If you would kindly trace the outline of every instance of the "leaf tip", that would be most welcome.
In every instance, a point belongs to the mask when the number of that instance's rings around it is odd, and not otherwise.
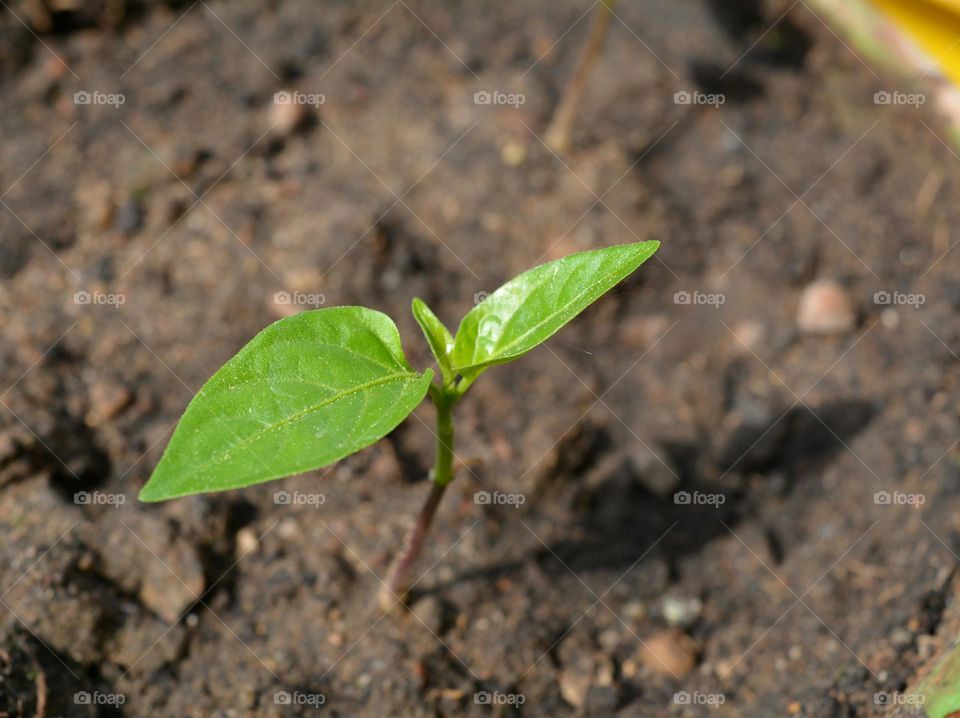
[[[648,240],[644,241],[638,242],[633,245],[648,258],[657,252],[661,246],[661,242],[658,240]]]
[[[182,490],[178,490],[170,485],[168,474],[164,461],[165,456],[156,467],[146,483],[141,489],[137,497],[139,502],[148,503],[158,503],[181,497],[186,494]]]
[[[145,503],[153,503],[165,500],[165,498],[161,493],[157,491],[155,483],[151,480],[141,489],[138,495],[138,501]]]

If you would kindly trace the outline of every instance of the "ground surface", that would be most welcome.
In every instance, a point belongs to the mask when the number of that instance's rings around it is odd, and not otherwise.
[[[949,648],[956,601],[960,341],[956,190],[959,167],[930,108],[876,106],[873,92],[899,86],[883,70],[866,66],[802,3],[760,5],[661,0],[622,3],[578,120],[572,151],[561,160],[539,142],[588,27],[587,3],[217,1],[167,4],[88,3],[85,12],[43,14],[40,3],[14,3],[0,15],[0,191],[0,483],[1,711],[27,716],[511,715],[514,707],[477,705],[480,690],[516,703],[523,716],[867,716],[876,712],[874,693],[899,691]],[[472,462],[445,497],[410,609],[381,617],[373,597],[408,521],[425,495],[433,410],[425,405],[384,443],[320,473],[231,494],[143,507],[135,499],[193,391],[258,329],[291,309],[274,302],[275,291],[382,309],[397,318],[414,366],[430,363],[407,307],[419,295],[452,325],[484,291],[545,258],[640,238],[664,242],[656,259],[527,360],[489,372],[460,409],[458,455]],[[802,288],[823,277],[840,281],[858,310],[856,326],[833,337],[801,335],[794,320]],[[276,90],[324,94],[325,104],[301,116],[272,105]],[[477,505],[480,490],[524,494],[523,507]],[[721,107],[675,104],[677,91],[725,94]],[[474,104],[475,91],[523,93],[519,106]],[[77,91],[124,94],[122,106],[74,104]],[[321,506],[275,504],[276,490],[324,495]],[[923,294],[923,306],[875,304],[881,291]],[[722,295],[723,305],[676,303],[676,292]],[[878,490],[924,500],[918,507],[876,503]],[[698,492],[721,506],[676,504],[674,491]],[[124,496],[122,506],[74,502],[80,490],[100,499]]]

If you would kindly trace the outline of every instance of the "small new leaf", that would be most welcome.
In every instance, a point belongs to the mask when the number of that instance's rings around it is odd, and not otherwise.
[[[335,307],[299,313],[268,326],[214,374],[191,401],[153,475],[139,496],[142,501],[160,501],[186,495],[238,488],[323,467],[372,444],[394,429],[425,397],[433,375],[430,369],[421,374],[411,369],[403,353],[398,330],[389,316],[363,307]]]
[[[438,363],[444,384],[449,384],[455,376],[450,363],[450,354],[454,345],[454,340],[449,331],[424,302],[418,298],[414,298],[412,302],[412,313],[421,328],[431,350]]]
[[[496,290],[464,317],[456,334],[452,356],[453,371],[471,381],[488,367],[518,358],[546,340],[597,299],[633,272],[657,250],[660,242],[648,241],[581,252],[541,265],[519,275]]]

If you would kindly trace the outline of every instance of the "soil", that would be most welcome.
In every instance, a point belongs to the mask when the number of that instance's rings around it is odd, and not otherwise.
[[[873,92],[899,87],[896,77],[860,58],[803,2],[621,2],[576,122],[571,153],[559,159],[539,142],[589,26],[585,3],[215,1],[43,3],[37,0],[1,12],[0,388],[0,714],[14,716],[577,716],[869,716],[881,713],[874,694],[900,692],[952,646],[957,609],[958,497],[959,255],[953,248],[959,163],[932,108],[873,104]],[[293,307],[274,302],[276,291],[385,310],[398,321],[412,365],[429,366],[429,355],[408,310],[420,295],[451,325],[485,292],[540,260],[638,238],[664,242],[655,259],[525,360],[489,371],[458,409],[458,455],[469,463],[444,497],[409,606],[382,617],[375,602],[380,579],[427,490],[432,412],[426,404],[385,441],[327,470],[238,492],[145,506],[135,500],[191,395],[255,332]],[[803,335],[795,322],[799,294],[818,278],[840,281],[857,310],[856,326],[832,335]],[[324,95],[318,108],[273,105],[279,89]],[[723,94],[721,106],[674,103],[681,91]],[[475,104],[477,91],[523,94],[523,104]],[[74,104],[79,91],[124,95],[124,104]],[[523,495],[523,505],[475,503],[477,491]],[[876,292],[922,295],[923,305],[875,303]],[[323,503],[276,503],[277,490],[323,495]]]

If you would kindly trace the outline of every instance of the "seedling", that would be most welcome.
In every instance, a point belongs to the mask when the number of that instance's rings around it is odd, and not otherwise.
[[[440,368],[436,383],[431,368],[418,373],[405,359],[397,327],[387,315],[367,308],[348,306],[307,311],[276,321],[258,334],[208,380],[188,406],[154,472],[138,497],[145,502],[161,501],[189,495],[236,489],[324,467],[372,444],[394,430],[429,393],[436,410],[436,453],[430,494],[391,567],[379,598],[385,610],[407,595],[409,576],[445,489],[454,478],[454,407],[476,380],[488,368],[517,359],[548,339],[589,305],[632,273],[659,248],[659,242],[649,241],[582,252],[540,265],[510,280],[465,314],[454,337],[422,300],[413,299],[412,311]]]

